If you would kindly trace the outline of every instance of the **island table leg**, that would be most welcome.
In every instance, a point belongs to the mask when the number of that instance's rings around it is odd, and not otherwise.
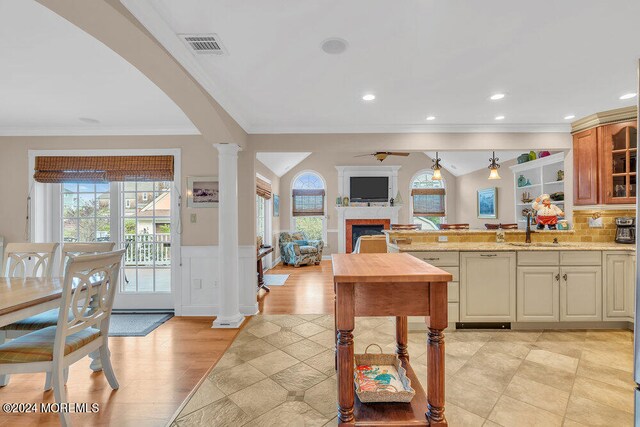
[[[427,321],[428,330],[427,351],[427,389],[428,411],[426,415],[429,421],[431,426],[448,426],[445,416],[445,343],[443,330],[447,327],[448,323],[447,302],[447,283],[430,283],[430,298],[429,305],[430,315]]]
[[[396,343],[397,341],[396,352],[399,358],[403,358],[409,361],[409,355],[407,347],[408,339],[408,323],[407,316],[396,316]]]
[[[341,283],[337,285],[336,300],[337,353],[338,409],[338,420],[339,424],[353,424],[355,420],[354,415],[355,392],[354,387],[354,352],[353,331],[355,324],[355,314],[354,283]]]

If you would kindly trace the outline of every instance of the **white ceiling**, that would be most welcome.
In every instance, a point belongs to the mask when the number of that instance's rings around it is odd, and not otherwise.
[[[299,1],[280,0],[121,0],[137,17],[249,133],[304,132],[483,131],[565,131],[570,128],[564,117],[573,113],[577,118],[599,111],[635,104],[635,100],[620,101],[619,95],[636,91],[636,62],[640,55],[640,0],[603,1],[599,0],[498,0],[480,1],[458,0],[351,0]],[[228,52],[228,56],[193,55],[175,35],[181,33],[217,33]],[[331,37],[341,37],[350,44],[345,54],[329,55],[320,50],[321,41]],[[496,103],[488,100],[494,92],[506,92],[506,98]],[[366,93],[374,93],[377,98],[368,104],[360,98]],[[496,115],[505,115],[504,121],[495,122]],[[428,115],[437,116],[436,120],[425,122]]]
[[[143,74],[106,46],[45,7],[31,0],[0,0],[0,135],[145,134],[199,134],[197,130],[180,108]],[[96,119],[100,123],[85,123],[78,118]]]
[[[441,159],[441,165],[448,171],[457,177],[482,169],[488,168],[492,155],[492,151],[448,151],[446,152],[438,152],[438,155]],[[504,150],[502,151],[495,151],[496,155],[499,159],[498,163],[502,163],[516,158],[525,152],[521,151],[510,151]],[[431,159],[435,159],[435,152],[424,152]]]
[[[256,155],[257,159],[279,177],[280,177],[290,170],[306,158],[313,153],[307,152],[258,152]]]

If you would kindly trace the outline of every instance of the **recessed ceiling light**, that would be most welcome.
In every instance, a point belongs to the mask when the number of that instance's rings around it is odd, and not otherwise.
[[[636,95],[636,93],[628,93],[623,95],[618,99],[623,100],[630,99],[635,97]]]
[[[505,94],[501,93],[496,93],[491,96],[490,99],[496,101],[494,100],[499,100],[504,98],[505,96]]]
[[[566,120],[574,119],[575,117],[575,115],[568,115],[563,118]]]
[[[321,43],[321,48],[325,53],[334,55],[343,53],[348,48],[348,43],[346,40],[339,38],[335,37],[333,38],[329,38],[325,40]]]
[[[91,124],[96,124],[100,123],[100,121],[94,118],[86,117],[79,117],[78,120],[84,123]]]
[[[434,116],[429,116],[425,119],[428,121],[432,121],[436,119],[436,117]]]
[[[498,115],[500,116],[496,116],[495,119],[496,120],[502,120],[506,117],[503,115]]]
[[[361,98],[366,101],[371,101],[375,99],[376,97],[375,95],[371,94],[366,94]]]

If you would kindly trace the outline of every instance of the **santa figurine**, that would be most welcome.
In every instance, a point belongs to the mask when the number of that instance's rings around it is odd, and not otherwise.
[[[532,205],[533,209],[536,211],[536,217],[537,229],[542,230],[547,225],[550,230],[555,230],[558,221],[558,217],[564,217],[564,212],[556,205],[552,205],[550,197],[548,194],[543,194],[535,199]]]

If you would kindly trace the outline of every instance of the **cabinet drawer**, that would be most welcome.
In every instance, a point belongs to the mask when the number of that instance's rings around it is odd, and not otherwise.
[[[459,303],[448,303],[448,322],[451,323],[459,322]]]
[[[432,265],[440,267],[443,266],[459,266],[459,252],[408,252],[409,254],[414,256]]]
[[[560,251],[560,265],[601,265],[602,261],[602,256],[600,251]]]
[[[517,255],[517,264],[520,266],[543,266],[550,265],[555,266],[559,265],[560,259],[560,255],[558,251],[520,251]]]
[[[453,276],[452,282],[458,282],[459,280],[459,267],[454,267],[444,266],[439,268],[449,273]]]
[[[448,302],[459,302],[459,283],[457,282],[449,282],[448,285]]]

